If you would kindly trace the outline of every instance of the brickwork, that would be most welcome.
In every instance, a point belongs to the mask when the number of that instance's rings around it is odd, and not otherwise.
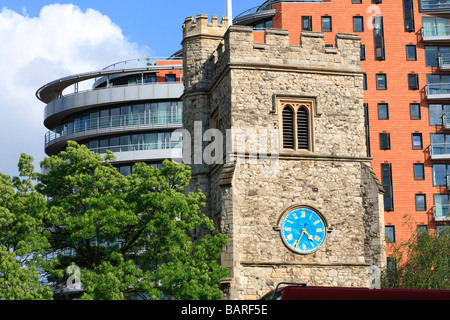
[[[369,107],[371,155],[374,159],[372,165],[377,176],[381,178],[381,163],[392,163],[393,179],[394,210],[385,212],[385,225],[395,225],[396,241],[401,242],[410,238],[414,226],[404,224],[404,214],[411,216],[417,225],[427,225],[432,231],[436,224],[433,218],[433,194],[449,193],[446,187],[433,187],[432,174],[432,163],[443,163],[448,161],[431,161],[429,154],[430,133],[446,133],[442,127],[429,125],[428,112],[428,104],[433,102],[425,99],[426,74],[441,73],[438,68],[425,66],[424,45],[447,45],[447,43],[425,43],[421,41],[422,18],[428,15],[420,13],[420,1],[413,1],[415,31],[411,32],[404,31],[403,1],[385,1],[376,5],[367,0],[360,4],[352,4],[350,0],[334,0],[328,3],[281,3],[274,6],[277,12],[274,18],[274,28],[289,30],[291,45],[300,44],[301,16],[312,16],[312,31],[321,31],[321,16],[332,16],[332,32],[324,32],[326,44],[333,44],[337,33],[353,33],[353,17],[363,17],[364,31],[356,33],[361,37],[361,44],[365,44],[365,60],[361,62],[361,68],[367,75],[367,89],[364,93],[364,101]],[[384,18],[385,61],[375,61],[373,31],[367,24],[377,12]],[[427,194],[427,211],[415,211],[415,194]],[[425,180],[421,181],[414,180],[413,163],[425,163]],[[377,103],[389,103],[389,120],[378,120]],[[379,150],[379,133],[390,133],[391,150]],[[411,120],[409,107],[410,103],[419,103],[421,107],[421,120]],[[412,150],[412,133],[422,133],[424,148],[420,150]],[[376,90],[376,73],[385,73],[387,77],[387,90]],[[409,90],[407,78],[409,73],[417,73],[419,77],[419,90]],[[409,62],[406,58],[406,45],[417,45],[417,60]],[[449,17],[449,15],[441,13],[439,17]]]

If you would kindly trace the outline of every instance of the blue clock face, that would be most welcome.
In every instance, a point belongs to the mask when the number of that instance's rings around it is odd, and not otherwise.
[[[282,219],[281,224],[281,236],[283,241],[288,248],[297,253],[304,254],[312,253],[319,249],[324,243],[326,236],[326,225],[321,215],[309,208],[303,207],[290,210],[286,213]]]

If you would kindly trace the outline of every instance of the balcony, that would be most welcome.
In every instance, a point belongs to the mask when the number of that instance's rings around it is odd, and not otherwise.
[[[420,0],[420,12],[429,14],[436,13],[449,13],[450,11],[450,0]]]
[[[67,140],[93,137],[107,134],[124,132],[157,129],[182,128],[182,116],[178,113],[156,112],[154,113],[145,113],[133,115],[126,115],[103,117],[79,121],[62,125],[49,132],[45,135],[45,146],[46,152],[51,154],[58,150],[64,145]]]
[[[444,112],[443,117],[443,128],[446,130],[450,130],[450,113],[448,112]]]
[[[431,159],[434,160],[450,160],[450,143],[432,143],[430,146],[430,151]]]
[[[450,71],[450,54],[441,54],[440,56],[439,54],[438,61],[439,69],[442,71]]]
[[[427,99],[432,100],[446,100],[450,99],[450,83],[432,83],[426,85],[426,91]]]
[[[61,123],[64,118],[73,113],[89,106],[111,105],[117,103],[121,103],[125,101],[133,101],[179,99],[184,90],[183,83],[178,82],[172,83],[143,84],[119,86],[114,87],[83,91],[66,95],[58,99],[49,102],[45,108],[44,113],[44,123],[46,127],[51,128]]]
[[[450,205],[445,204],[441,204],[439,205],[435,205],[433,209],[435,222],[436,221],[450,221]]]
[[[443,42],[450,41],[450,25],[446,24],[445,25],[441,24],[424,24],[423,28],[422,29],[422,40],[425,42]]]

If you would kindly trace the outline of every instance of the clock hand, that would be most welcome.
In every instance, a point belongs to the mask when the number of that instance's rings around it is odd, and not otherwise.
[[[307,235],[308,239],[308,240],[313,241],[313,237],[310,235],[308,233],[305,229],[302,229],[302,234],[303,232]]]
[[[306,229],[302,229],[302,231],[298,239],[294,244],[295,245],[294,247],[295,249],[298,245],[303,234],[305,230]]]

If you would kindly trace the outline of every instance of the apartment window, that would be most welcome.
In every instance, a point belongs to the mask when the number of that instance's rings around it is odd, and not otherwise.
[[[166,77],[166,82],[176,82],[176,75],[174,74],[168,74],[164,77]]]
[[[425,164],[417,163],[413,165],[414,176],[414,180],[425,180],[424,165]]]
[[[388,104],[386,103],[379,103],[378,106],[378,119],[381,120],[388,120],[389,118],[389,111]]]
[[[312,16],[302,16],[302,30],[307,31],[312,31]]]
[[[415,31],[414,20],[414,15],[413,4],[412,0],[403,0],[404,20],[404,27],[406,32],[410,32]]]
[[[415,150],[421,150],[423,149],[422,134],[423,133],[413,133],[412,136],[412,149]]]
[[[379,134],[380,144],[380,149],[383,150],[389,150],[391,149],[390,140],[390,134],[388,133],[381,133]]]
[[[362,4],[362,0],[352,0],[352,4]]]
[[[426,195],[424,194],[416,194],[415,197],[415,203],[416,211],[426,211]]]
[[[421,113],[420,104],[418,103],[411,103],[410,106],[410,119],[413,120],[420,120],[421,118]]]
[[[376,74],[376,89],[379,90],[387,90],[387,81],[386,74]]]
[[[428,226],[426,225],[417,225],[417,234],[419,235],[424,234],[428,232]]]
[[[443,124],[443,117],[447,118],[447,114],[448,115],[450,116],[450,104],[429,104],[428,108],[429,110],[429,125],[432,126],[442,126]]]
[[[450,164],[433,164],[432,167],[433,182],[433,186],[437,187],[438,186],[447,186],[447,178],[450,173]]]
[[[418,90],[419,88],[419,81],[418,74],[408,74],[408,86],[409,90]]]
[[[360,46],[360,60],[362,61],[366,60],[365,51],[365,46],[366,45],[362,44]]]
[[[375,59],[378,60],[384,60],[385,58],[385,49],[384,36],[383,17],[379,16],[375,16],[373,19],[374,44],[375,54]]]
[[[427,90],[427,94],[450,94],[450,75],[446,74],[427,74],[426,76]]]
[[[432,155],[446,155],[450,153],[450,134],[430,134],[431,150],[430,150]]]
[[[381,179],[382,185],[385,191],[384,196],[384,207],[385,211],[393,211],[394,209],[393,192],[392,169],[392,165],[389,163],[385,163],[381,164]]]
[[[386,243],[394,243],[395,241],[395,226],[385,226],[385,229]]]
[[[363,32],[364,30],[364,21],[363,17],[359,16],[354,16],[353,19],[353,32]]]
[[[364,73],[363,78],[363,90],[367,90],[367,74]]]
[[[312,150],[311,127],[311,114],[312,104],[311,102],[289,101],[280,101],[279,105],[282,127],[282,132],[283,148],[293,150]]]
[[[406,45],[406,59],[409,61],[416,61],[417,59],[417,52],[416,45]]]
[[[433,199],[434,197],[434,212],[435,216],[443,217],[448,216],[449,211],[450,207],[450,195],[448,194],[434,194]]]
[[[371,157],[371,153],[370,134],[369,108],[368,103],[365,103],[363,104],[364,108],[364,119],[365,125],[366,143],[367,153],[367,157]]]
[[[436,225],[436,234],[439,235],[445,232],[448,234],[450,227],[449,225]]]
[[[441,57],[443,63],[445,64],[449,64],[450,62],[450,46],[426,46],[424,47],[425,55],[425,66],[428,67],[438,67],[439,65],[439,57]]]
[[[322,32],[331,32],[332,30],[332,20],[331,16],[322,16],[321,18]]]

